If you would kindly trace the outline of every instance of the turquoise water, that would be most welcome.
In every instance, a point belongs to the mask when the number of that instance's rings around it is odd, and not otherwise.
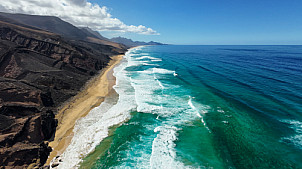
[[[302,46],[174,46],[149,46],[132,49],[126,54],[124,62],[114,70],[118,81],[116,89],[120,97],[119,104],[125,96],[129,96],[126,104],[121,104],[123,109],[128,111],[129,116],[127,121],[118,125],[96,148],[95,152],[87,156],[84,161],[90,161],[90,168],[248,168],[302,168]]]

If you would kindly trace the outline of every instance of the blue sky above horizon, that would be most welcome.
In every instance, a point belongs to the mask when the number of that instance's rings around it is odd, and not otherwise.
[[[288,45],[295,44],[302,45],[302,0],[126,0],[29,0],[6,0],[0,3],[0,12],[18,13],[38,15],[56,16],[78,27],[89,27],[100,32],[106,37],[112,37],[121,36],[142,41],[157,41],[170,44],[207,45]]]
[[[230,45],[234,44],[243,45],[256,45],[271,44],[273,45],[302,44],[302,0],[292,0],[288,1],[282,0],[234,0],[230,1],[206,0],[154,0],[150,1],[134,0],[89,0],[89,2],[108,7],[110,15],[119,19],[128,25],[143,25],[157,31],[161,35],[144,35],[132,33],[126,33],[110,32],[106,31],[101,33],[107,37],[122,36],[136,40],[150,41],[152,40],[172,44],[185,44],[216,45],[221,44]]]

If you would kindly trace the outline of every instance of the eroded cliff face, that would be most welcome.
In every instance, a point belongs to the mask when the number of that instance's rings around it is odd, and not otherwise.
[[[27,107],[24,105],[8,105],[6,106],[2,106],[0,110],[1,111],[0,120],[1,124],[0,128],[1,132],[0,139],[0,144],[1,148],[0,155],[2,166],[17,168],[22,168],[27,167],[30,165],[35,166],[39,166],[45,163],[50,152],[51,148],[46,143],[42,142],[51,138],[55,131],[56,123],[53,112],[51,110],[45,111],[41,111],[34,107]]]
[[[7,27],[2,27],[0,30],[0,35],[2,40],[6,40],[14,43],[18,47],[14,49],[7,51],[7,54],[14,56],[13,54],[24,53],[36,53],[55,60],[52,64],[53,67],[62,68],[63,64],[68,64],[68,65],[76,68],[81,71],[85,73],[88,71],[95,71],[101,69],[103,64],[107,63],[110,58],[102,53],[98,53],[99,58],[95,58],[92,53],[91,49],[86,49],[81,46],[73,46],[73,44],[68,44],[60,39],[61,38],[55,36],[51,38],[37,37],[37,39],[30,37],[28,37],[21,33],[14,30],[14,29]],[[12,60],[12,64],[16,64],[16,60]],[[7,59],[7,56],[2,58],[3,59]],[[103,59],[103,63],[100,59],[101,58]]]
[[[81,41],[67,40],[53,33],[21,27],[0,21],[0,167],[9,168],[15,168],[38,167],[44,165],[51,150],[47,143],[54,136],[57,123],[54,117],[58,106],[68,99],[76,94],[85,83],[89,79],[106,65],[111,60],[109,56],[123,53],[125,49],[118,49],[112,46],[100,45]]]

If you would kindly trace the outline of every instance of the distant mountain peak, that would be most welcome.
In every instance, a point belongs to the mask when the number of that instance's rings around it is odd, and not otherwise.
[[[85,27],[79,28],[55,16],[50,16],[32,15],[22,14],[6,13],[0,12],[0,21],[5,21],[9,23],[25,27],[32,29],[48,31],[62,36],[68,39],[77,40],[81,40],[89,42],[94,43],[113,46],[122,49],[126,46],[112,42],[108,39],[102,36],[99,32],[95,31],[88,27]]]
[[[109,39],[112,41],[118,43],[124,44],[125,46],[132,47],[144,45],[166,45],[158,42],[151,41],[149,42],[138,41],[134,41],[131,39],[119,36],[120,37],[116,37]]]

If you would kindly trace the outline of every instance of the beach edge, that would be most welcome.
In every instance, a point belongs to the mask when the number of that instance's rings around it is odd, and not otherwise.
[[[44,165],[50,165],[51,161],[56,157],[63,153],[70,143],[73,137],[73,129],[75,125],[77,120],[81,118],[86,116],[92,109],[98,106],[103,102],[105,97],[113,90],[113,86],[115,83],[115,78],[113,78],[113,71],[114,67],[118,65],[122,60],[124,55],[116,55],[111,57],[111,60],[107,66],[100,71],[100,73],[87,82],[81,91],[76,95],[64,103],[58,108],[58,112],[56,115],[56,119],[58,120],[58,124],[55,135],[54,140],[49,142],[49,146],[52,147],[52,151],[48,157],[47,161]]]

